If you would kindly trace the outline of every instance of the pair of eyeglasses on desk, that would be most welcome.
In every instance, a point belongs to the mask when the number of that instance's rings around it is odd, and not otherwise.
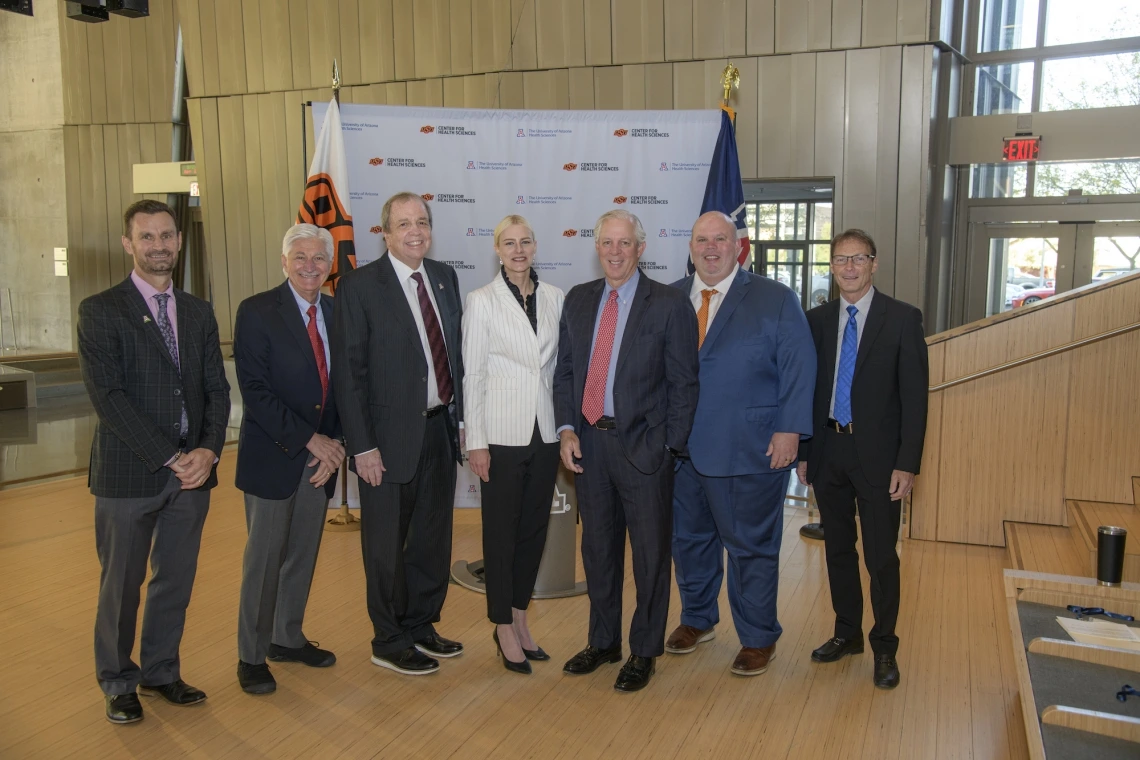
[[[1125,614],[1108,611],[1100,607],[1084,607],[1077,605],[1068,605],[1067,610],[1075,614],[1078,619],[1099,615],[1102,615],[1106,617],[1130,622],[1135,620],[1134,616]]]

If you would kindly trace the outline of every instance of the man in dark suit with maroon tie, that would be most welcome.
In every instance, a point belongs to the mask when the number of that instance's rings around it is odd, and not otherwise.
[[[298,662],[315,668],[334,665],[336,655],[311,643],[301,629],[329,502],[344,455],[338,416],[330,382],[331,360],[328,333],[332,325],[333,299],[320,292],[333,263],[333,238],[328,231],[310,224],[296,224],[286,232],[282,246],[282,267],[288,279],[277,287],[246,299],[238,307],[234,331],[234,358],[244,406],[235,485],[244,493],[248,538],[244,554],[238,629],[238,680],[244,692],[262,695],[276,690],[276,682],[265,661]]]
[[[605,278],[574,287],[566,297],[561,320],[558,359],[554,380],[554,399],[563,463],[575,473],[579,509],[583,523],[582,553],[591,605],[588,646],[566,663],[564,673],[585,674],[622,659],[622,592],[627,529],[630,537],[637,602],[629,634],[631,656],[618,675],[614,689],[629,692],[645,688],[654,672],[654,658],[663,654],[669,596],[674,462],[688,439],[698,403],[697,318],[684,293],[640,274],[637,263],[645,249],[645,231],[638,217],[621,209],[605,213],[595,226],[595,246]]]

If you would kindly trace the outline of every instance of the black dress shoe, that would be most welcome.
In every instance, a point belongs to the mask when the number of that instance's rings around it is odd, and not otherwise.
[[[849,639],[835,636],[813,651],[810,658],[816,662],[827,663],[834,662],[847,655],[860,654],[864,652],[864,645],[862,639]]]
[[[315,642],[308,642],[300,648],[290,648],[274,644],[270,644],[267,657],[270,661],[281,662],[298,662],[313,667],[322,668],[332,666],[336,661],[336,656],[331,651],[318,648]]]
[[[433,673],[439,671],[439,665],[438,661],[421,653],[416,647],[409,647],[401,651],[386,655],[373,655],[370,660],[377,665],[407,675],[421,675]]]
[[[632,692],[640,690],[647,686],[651,677],[655,672],[654,658],[631,655],[621,669],[614,685],[615,690],[623,692]]]
[[[151,685],[139,684],[138,693],[148,696],[161,696],[174,705],[184,706],[202,703],[206,698],[206,693],[178,679],[170,683],[161,685]]]
[[[276,690],[276,682],[267,664],[251,664],[239,660],[237,671],[237,676],[241,687],[244,692],[257,695],[269,694]]]
[[[503,653],[496,629],[493,633],[493,639],[496,645],[498,651],[498,655],[502,658],[506,669],[513,672],[529,675],[533,672],[529,661],[525,658],[525,649],[523,662],[516,662],[511,660]]]
[[[143,720],[143,711],[137,694],[133,693],[115,695],[109,695],[105,696],[106,717],[109,722],[116,724],[128,724]]]
[[[875,663],[873,680],[876,687],[883,689],[892,689],[898,686],[900,679],[900,674],[895,657],[891,655],[879,654],[875,656]]]
[[[535,648],[537,649],[530,650],[523,648],[522,650],[526,659],[536,661],[547,661],[552,658],[540,647]]]
[[[435,633],[433,633],[426,637],[415,641],[415,647],[424,654],[434,657],[439,657],[448,658],[457,656],[462,654],[464,650],[462,643],[444,638]]]
[[[620,644],[611,648],[601,649],[589,646],[580,651],[565,664],[563,672],[567,674],[576,675],[588,674],[593,672],[602,664],[621,662],[622,652]]]

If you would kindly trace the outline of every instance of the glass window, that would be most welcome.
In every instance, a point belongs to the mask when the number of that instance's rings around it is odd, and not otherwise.
[[[991,274],[987,316],[1034,303],[1054,295],[1059,238],[1029,237],[1025,238],[1001,237],[990,239],[990,270]]]
[[[772,204],[759,204],[755,206],[756,212],[756,228],[752,239],[761,240],[773,240],[777,239],[776,230],[776,224],[778,204],[770,203]]]
[[[1134,52],[1075,58],[1048,60],[1043,63],[1040,111],[1053,111],[1136,105],[1140,105],[1140,50]]]
[[[1140,268],[1140,237],[1132,236],[1095,236],[1094,243],[1093,281],[1097,282],[1132,273]]]
[[[979,52],[991,52],[1036,47],[1039,15],[1039,0],[983,0],[981,7],[979,35]]]
[[[1045,39],[1045,45],[1055,45],[1106,40],[1140,35],[1140,13],[1135,0],[1048,0]]]
[[[812,277],[808,308],[813,308],[828,301],[831,283],[830,258],[830,244],[814,244],[812,248]]]
[[[1026,163],[1015,163],[1013,164],[993,164],[975,165],[971,167],[970,198],[1003,198],[1026,197],[1026,192],[1028,171]]]
[[[1086,195],[1140,194],[1140,159],[1121,159],[1116,160],[1093,162],[1044,162],[1037,165],[1033,196],[1038,197],[1066,196],[1071,189],[1080,189]]]
[[[833,210],[833,206],[832,202],[821,202],[814,204],[811,240],[830,240],[833,236],[833,228],[832,224]]]
[[[795,225],[796,221],[796,203],[781,203],[779,209],[779,214],[777,230],[778,234],[778,240],[796,240],[796,235]]]
[[[982,65],[977,67],[974,115],[984,115],[1014,113],[1028,113],[1031,109],[1034,63],[1030,61],[1010,64]]]

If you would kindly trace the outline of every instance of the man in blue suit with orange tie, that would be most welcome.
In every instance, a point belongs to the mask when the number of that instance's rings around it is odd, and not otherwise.
[[[777,619],[778,564],[783,524],[783,502],[801,436],[811,435],[816,362],[814,346],[806,318],[795,293],[781,283],[744,271],[737,262],[737,235],[734,221],[719,212],[707,212],[694,225],[689,246],[696,273],[673,284],[688,295],[698,316],[700,392],[695,421],[675,479],[673,555],[682,604],[681,623],[666,642],[666,652],[685,655],[713,637],[719,620],[718,597],[724,572],[723,555],[727,549],[729,601],[741,648],[730,670],[743,677],[765,673],[782,630]]]

